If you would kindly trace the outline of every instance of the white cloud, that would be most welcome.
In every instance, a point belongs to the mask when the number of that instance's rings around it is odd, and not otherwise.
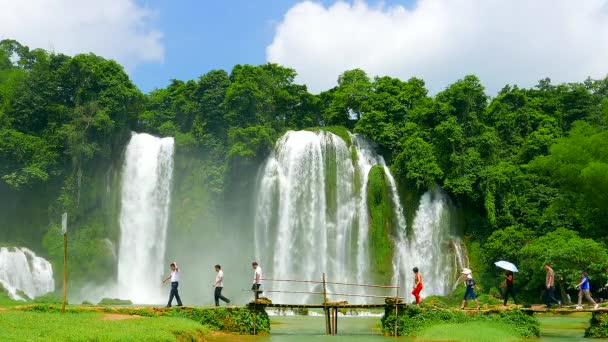
[[[72,55],[80,53],[92,52],[107,58],[115,59],[129,69],[143,62],[162,62],[164,54],[161,33],[153,27],[154,12],[137,4],[135,0],[0,0],[0,39],[14,39],[32,48],[52,49],[56,52]]]
[[[306,83],[312,91],[325,90],[335,85],[338,75],[346,70],[358,67],[367,71],[369,75],[388,75],[405,79],[414,76],[424,78],[432,92],[436,92],[467,74],[478,74],[490,93],[494,93],[507,83],[528,86],[535,85],[540,78],[549,77],[555,82],[581,81],[590,76],[596,78],[605,77],[608,72],[608,0],[418,0],[412,10],[403,7],[369,6],[364,0],[352,3],[338,2],[328,7],[309,1],[298,3],[290,9],[277,27],[273,42],[266,48],[267,60],[295,68],[299,75],[299,81]]]

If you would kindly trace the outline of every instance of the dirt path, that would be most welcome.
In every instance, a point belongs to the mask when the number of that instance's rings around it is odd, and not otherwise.
[[[105,313],[102,318],[102,320],[106,320],[111,321],[116,320],[120,320],[131,319],[140,318],[143,316],[135,315],[121,314]]]

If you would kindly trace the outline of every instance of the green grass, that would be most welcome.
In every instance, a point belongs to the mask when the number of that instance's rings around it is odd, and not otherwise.
[[[481,321],[477,322],[440,324],[431,326],[418,333],[415,341],[469,341],[488,342],[515,341],[520,340],[519,336],[510,327],[496,322]]]
[[[0,311],[0,341],[130,341],[134,340],[149,341],[199,341],[210,337],[209,329],[197,322],[185,318],[163,317],[145,317],[120,320],[103,320],[104,314],[100,313],[68,313],[64,314],[56,313],[32,312],[13,310]]]

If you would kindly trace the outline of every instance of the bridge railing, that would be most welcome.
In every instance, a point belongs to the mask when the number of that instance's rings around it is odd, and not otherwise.
[[[329,306],[336,306],[330,304],[327,299],[328,295],[335,296],[370,298],[381,298],[385,300],[389,298],[394,299],[395,316],[397,317],[399,301],[403,299],[399,297],[399,291],[400,287],[399,282],[395,285],[364,284],[360,283],[337,282],[327,281],[325,272],[322,274],[322,281],[314,280],[280,279],[265,278],[260,279],[267,282],[290,283],[313,284],[322,285],[324,291],[300,291],[278,290],[265,290],[262,292],[271,293],[308,294],[319,295],[323,295],[323,305],[327,320],[326,332],[329,334],[335,334],[337,330],[337,308],[330,314]],[[379,295],[373,294],[351,293],[328,292],[327,285],[334,285],[348,287],[354,287],[374,289],[381,289],[394,290],[394,295]],[[397,333],[397,323],[395,323],[395,337]],[[258,290],[251,290],[254,292]]]

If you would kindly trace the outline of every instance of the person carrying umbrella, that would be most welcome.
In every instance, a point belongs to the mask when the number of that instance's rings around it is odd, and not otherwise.
[[[505,280],[503,297],[504,301],[503,305],[505,306],[507,305],[509,294],[513,299],[515,304],[517,305],[517,302],[515,294],[514,285],[514,272],[518,272],[517,267],[513,264],[507,261],[499,261],[494,264],[506,271],[504,276]]]

